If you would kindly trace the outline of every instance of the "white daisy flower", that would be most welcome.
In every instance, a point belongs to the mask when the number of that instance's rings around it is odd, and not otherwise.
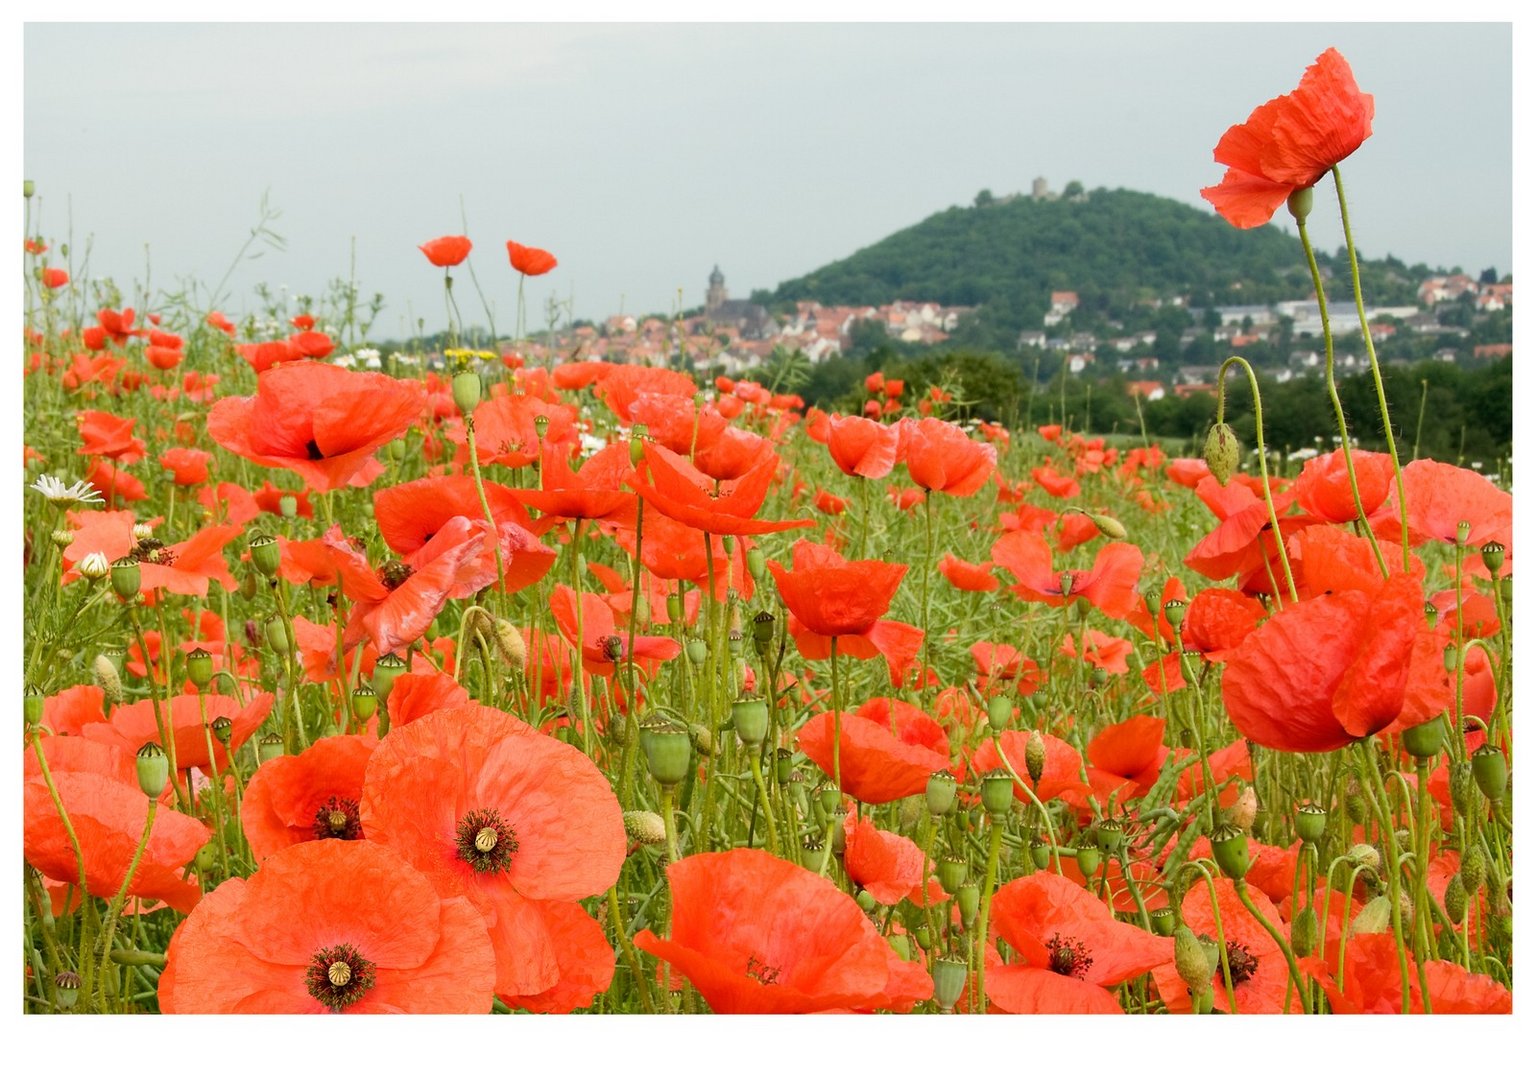
[[[79,480],[67,485],[60,478],[49,475],[43,475],[29,486],[44,496],[48,501],[61,508],[68,509],[74,506],[105,503],[104,499],[91,483],[85,480]]]

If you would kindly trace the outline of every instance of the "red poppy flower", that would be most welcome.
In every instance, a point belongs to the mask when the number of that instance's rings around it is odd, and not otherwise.
[[[1269,614],[1261,602],[1236,590],[1218,589],[1205,589],[1196,594],[1187,607],[1181,635],[1185,648],[1198,650],[1208,662],[1223,662],[1237,649]]]
[[[274,341],[255,343],[243,343],[236,346],[237,353],[245,359],[256,373],[261,374],[280,364],[292,363],[304,358],[304,354],[292,340],[283,339]]]
[[[1334,1014],[1396,1014],[1402,1011],[1402,974],[1394,938],[1391,933],[1351,934],[1345,946],[1343,985],[1338,980],[1338,968],[1313,956],[1297,961],[1303,970],[1320,981]],[[1500,1014],[1512,1011],[1512,992],[1486,975],[1475,975],[1448,961],[1432,960],[1424,963],[1432,1010],[1437,1014]],[[1414,964],[1408,964],[1410,1012],[1424,1013],[1423,988]]]
[[[1410,541],[1416,544],[1432,539],[1451,544],[1455,542],[1458,523],[1465,520],[1472,526],[1466,541],[1469,547],[1476,548],[1489,541],[1501,542],[1508,550],[1513,548],[1513,496],[1471,470],[1428,459],[1418,459],[1403,467],[1403,482],[1407,500]],[[1400,540],[1401,515],[1395,487],[1373,524],[1377,535],[1389,540]]]
[[[990,572],[994,564],[990,562],[975,564],[961,560],[951,553],[946,553],[939,561],[938,568],[941,574],[956,588],[965,591],[993,591],[999,588],[1002,583]]]
[[[176,764],[179,770],[197,768],[207,772],[211,769],[209,747],[211,742],[214,764],[221,773],[228,768],[230,752],[238,750],[258,729],[270,713],[274,698],[271,692],[254,695],[243,707],[235,698],[220,694],[204,695],[201,709],[198,694],[178,694],[170,699],[168,714],[164,703],[159,704],[161,715],[170,728],[175,745]],[[87,723],[82,733],[87,738],[119,747],[133,754],[146,743],[162,744],[154,702],[144,700],[116,707],[105,724]],[[228,717],[232,722],[229,745],[209,734],[208,726],[221,717]]]
[[[61,268],[53,267],[46,267],[42,273],[42,282],[46,289],[53,290],[63,289],[69,282],[69,276],[67,271]]]
[[[1059,608],[1081,595],[1110,618],[1123,619],[1141,601],[1137,589],[1144,559],[1141,549],[1129,543],[1112,542],[1101,548],[1091,569],[1056,572],[1052,569],[1050,548],[1042,536],[1017,531],[1006,533],[994,543],[990,553],[994,563],[1009,571],[1019,583],[1011,590],[1026,600],[1041,601]]]
[[[992,905],[992,919],[998,935],[1018,952],[1021,962],[1006,965],[987,962],[986,992],[992,1006],[1009,1013],[1118,1013],[1123,1011],[1107,988],[1143,974],[1172,959],[1173,942],[1116,919],[1114,912],[1079,886],[1056,874],[1038,873],[1013,880],[995,893]]]
[[[1127,658],[1133,649],[1129,640],[1102,633],[1092,627],[1083,631],[1083,641],[1079,647],[1071,633],[1066,634],[1058,651],[1062,655],[1081,660],[1109,674],[1124,674],[1128,672]]]
[[[1357,450],[1347,453],[1342,449],[1306,461],[1293,489],[1298,505],[1316,520],[1342,524],[1355,520],[1357,513],[1347,471],[1349,464],[1353,464],[1364,513],[1369,517],[1383,504],[1392,489],[1394,474],[1390,455]]]
[[[887,722],[866,715],[845,712],[841,714],[839,756],[842,790],[859,802],[876,804],[889,802],[923,792],[932,773],[949,767],[949,755],[934,748],[924,736],[930,734],[921,727],[909,727],[895,734]],[[808,720],[798,734],[799,749],[829,776],[833,775],[833,714],[827,711]]]
[[[507,246],[510,261],[513,269],[528,276],[540,276],[552,270],[558,265],[555,257],[549,252],[538,248],[528,247],[509,240]]]
[[[159,1004],[164,1013],[487,1013],[491,1006],[496,961],[485,924],[472,905],[460,898],[440,898],[429,879],[388,848],[365,841],[351,844],[333,840],[294,846],[272,855],[249,879],[231,879],[207,896],[172,937],[159,983]]]
[[[386,543],[396,552],[407,557],[414,555],[458,516],[483,523],[483,512],[472,476],[444,476],[424,478],[377,491],[374,497],[375,520]],[[512,490],[488,481],[483,486],[499,534],[506,591],[513,592],[539,581],[553,565],[557,554],[534,537],[528,516]],[[495,550],[490,530],[485,531],[485,559],[489,561],[494,576]]]
[[[1252,228],[1265,224],[1294,191],[1310,188],[1333,167],[1353,153],[1372,132],[1374,97],[1360,92],[1348,63],[1335,49],[1329,48],[1306,70],[1297,89],[1257,107],[1246,122],[1229,129],[1214,149],[1215,161],[1230,167],[1219,185],[1200,191],[1222,217],[1238,228]]]
[[[441,710],[473,704],[468,692],[447,673],[435,671],[401,674],[396,677],[387,699],[387,708],[392,730],[407,725],[422,717]]]
[[[844,513],[849,505],[848,500],[835,495],[818,487],[815,499],[815,507],[822,513],[835,516]]]
[[[1086,749],[1090,778],[1099,787],[1106,778],[1117,788],[1128,783],[1131,795],[1144,795],[1156,780],[1170,751],[1163,743],[1165,719],[1138,713],[1126,721],[1106,725],[1091,740]]]
[[[1427,720],[1446,707],[1448,686],[1437,636],[1424,622],[1422,589],[1415,577],[1399,573],[1374,592],[1352,591],[1304,600],[1277,613],[1244,640],[1228,660],[1223,677],[1223,698],[1228,714],[1240,732],[1261,745],[1277,749],[1304,751],[1330,751],[1400,721],[1406,725]]]
[[[606,988],[613,969],[612,950],[592,951],[571,927],[595,922],[574,903],[604,891],[617,880],[627,843],[619,805],[608,782],[585,754],[501,712],[476,705],[436,712],[392,733],[376,748],[368,766],[362,801],[362,826],[370,839],[390,845],[427,876],[441,895],[467,897],[490,926],[496,958],[495,989],[501,995],[539,995],[580,982],[594,993]],[[562,995],[564,1008],[590,1002],[590,994],[581,1002]]]
[[[213,522],[238,526],[243,526],[260,515],[262,508],[250,492],[234,482],[224,481],[217,484],[210,484],[198,491],[198,504],[210,510]]]
[[[907,898],[919,906],[942,899],[947,895],[930,873],[925,896],[922,878],[926,863],[924,852],[916,843],[902,835],[877,828],[872,822],[849,811],[844,821],[845,843],[843,861],[848,877],[882,904],[893,905]]]
[[[192,486],[206,483],[209,477],[208,467],[213,457],[210,452],[188,447],[176,447],[164,451],[158,458],[159,463],[172,473],[173,482],[179,486]]]
[[[237,331],[236,325],[220,312],[212,311],[205,318],[206,324],[218,330],[233,338]]]
[[[569,406],[550,403],[530,394],[507,394],[481,402],[474,411],[477,454],[481,465],[497,464],[510,468],[521,468],[539,460],[541,441],[547,454],[567,456],[577,440],[576,410]],[[463,419],[456,417],[445,430],[446,437],[461,449],[458,460],[468,462],[467,435]],[[546,428],[541,439],[536,421],[542,417]]]
[[[293,362],[261,374],[255,397],[227,397],[216,403],[208,415],[208,432],[216,443],[258,464],[291,469],[304,478],[314,490],[324,492],[355,482],[373,460],[374,451],[406,431],[424,408],[425,392],[418,383],[403,382],[378,373],[355,372],[316,362]]]
[[[358,840],[363,838],[359,807],[367,762],[379,740],[367,735],[337,735],[318,740],[300,754],[280,756],[262,764],[251,777],[240,810],[241,824],[257,862],[296,844],[325,839]]]
[[[969,650],[977,672],[977,687],[984,695],[999,691],[1012,691],[1026,696],[1034,692],[1045,679],[1035,661],[1021,653],[1013,645],[982,640],[973,644]]]
[[[381,655],[399,651],[421,637],[449,599],[467,596],[496,580],[495,556],[486,549],[490,530],[483,522],[457,517],[450,519],[429,542],[403,560],[390,560],[374,578],[342,571],[344,591],[355,603],[348,617],[344,646],[351,648],[368,636]]]
[[[715,1013],[798,1013],[884,1009],[904,1011],[932,995],[932,981],[919,963],[903,961],[853,901],[832,882],[801,867],[758,850],[740,849],[686,857],[666,869],[672,896],[672,936],[662,940],[647,928],[635,936],[636,946],[664,960],[689,979]]]
[[[1066,499],[1075,498],[1082,492],[1080,485],[1073,477],[1060,475],[1050,463],[1033,469],[1031,474],[1036,484],[1053,496]]]
[[[541,468],[542,487],[538,489],[510,489],[515,496],[544,515],[534,527],[541,534],[559,521],[586,519],[634,520],[635,496],[621,487],[631,468],[628,447],[621,443],[614,443],[592,455],[575,471],[571,471],[564,448],[545,446]]]
[[[151,345],[144,350],[145,359],[158,370],[169,371],[178,366],[184,358],[180,350]]]
[[[829,429],[828,448],[834,461],[845,475],[877,479],[888,475],[895,465],[900,434],[898,428],[858,416],[843,416],[832,420]]]
[[[432,265],[440,267],[451,267],[459,265],[469,255],[473,244],[467,236],[444,236],[418,246]]]
[[[678,522],[714,535],[756,535],[813,525],[813,520],[764,521],[754,519],[776,477],[780,461],[777,453],[767,452],[755,467],[734,481],[717,481],[701,472],[674,452],[648,442],[643,448],[652,483],[643,482],[637,474],[629,480],[630,486],[649,503]]]
[[[787,570],[775,560],[768,563],[786,606],[808,629],[823,636],[860,635],[867,633],[887,611],[908,568],[905,564],[889,563],[876,560],[848,561],[830,547],[801,539],[793,547],[793,570]]]
[[[324,358],[334,351],[335,345],[332,339],[326,334],[306,329],[294,335],[289,339],[291,343],[301,356],[318,360]]]
[[[956,497],[970,496],[978,491],[996,470],[996,447],[972,440],[955,424],[930,417],[908,424],[905,437],[904,458],[913,482],[926,490],[940,492]]]
[[[585,670],[599,675],[612,675],[616,670],[615,661],[623,656],[631,641],[626,629],[620,633],[613,610],[601,597],[585,591],[581,597],[582,624],[580,645]],[[647,671],[654,672],[657,663],[673,658],[681,652],[683,644],[674,638],[635,635],[633,639],[633,658]],[[563,637],[572,644],[577,644],[576,592],[567,585],[556,585],[550,600],[550,608]]]
[[[106,723],[104,707],[105,698],[104,691],[98,686],[87,684],[69,688],[45,698],[42,727],[56,735],[81,736],[86,723]]]
[[[1085,806],[1090,786],[1082,781],[1082,757],[1072,745],[1047,732],[1039,732],[1045,752],[1045,760],[1039,783],[1032,781],[1024,767],[1030,732],[1015,729],[1003,732],[998,739],[1009,762],[1020,780],[1029,786],[1042,803],[1061,796],[1071,806]],[[980,774],[1002,766],[1002,759],[990,740],[981,745],[971,756],[971,771]],[[1021,800],[1028,800],[1028,794],[1015,782],[1015,795]]]
[[[148,802],[138,784],[93,771],[51,770],[53,782],[81,848],[87,891],[93,896],[112,899],[122,885],[147,822]],[[201,898],[201,890],[195,880],[187,881],[184,868],[213,834],[208,827],[192,817],[161,806],[157,811],[148,842],[129,887],[129,895],[162,901],[179,911],[191,911]],[[70,838],[41,773],[25,781],[23,851],[25,860],[46,876],[62,882],[79,882],[80,873]]]
[[[1264,568],[1268,561],[1278,558],[1277,543],[1273,536],[1267,503],[1249,488],[1236,482],[1224,486],[1208,475],[1199,481],[1195,490],[1220,521],[1220,525],[1194,546],[1184,560],[1186,566],[1213,580],[1222,580],[1236,575],[1253,576],[1263,582],[1265,592],[1272,589]],[[1283,516],[1293,496],[1287,493],[1273,498],[1283,537],[1312,523],[1306,516]]]
[[[146,449],[143,440],[132,437],[135,419],[119,417],[109,412],[94,410],[82,410],[74,415],[83,442],[77,453],[83,455],[93,455],[110,458],[124,465],[131,464],[142,459]]]
[[[696,584],[702,589],[711,589],[718,600],[725,602],[728,590],[734,589],[741,598],[751,600],[755,586],[746,566],[746,555],[751,543],[743,538],[734,544],[734,551],[727,553],[724,537],[708,534],[677,522],[646,504],[643,522],[643,543],[639,546],[642,565],[655,577],[671,581],[685,581]],[[613,531],[618,544],[633,556],[636,548],[633,528],[616,524]],[[684,602],[697,604],[698,594],[690,593]],[[653,605],[652,619],[660,619],[659,605]],[[710,558],[706,558],[706,535],[709,543]],[[709,578],[711,561],[715,578]],[[623,589],[627,593],[630,587],[625,582]]]

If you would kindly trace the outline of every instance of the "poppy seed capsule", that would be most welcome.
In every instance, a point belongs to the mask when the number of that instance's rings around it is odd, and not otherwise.
[[[878,902],[875,897],[866,890],[860,889],[856,897],[856,901],[861,910],[866,913],[870,913],[878,906]]]
[[[276,758],[283,756],[284,752],[282,737],[275,733],[270,733],[261,737],[257,746],[257,754],[259,763],[263,764]]]
[[[1485,744],[1471,754],[1472,774],[1479,790],[1492,802],[1497,803],[1502,801],[1508,782],[1508,765],[1503,755],[1496,747]]]
[[[24,724],[28,730],[34,728],[41,722],[44,711],[45,699],[40,688],[33,684],[29,684],[25,687],[24,696]]]
[[[35,193],[35,183],[31,180],[23,180],[23,191],[24,199],[31,199]],[[74,977],[78,980],[78,974]],[[66,974],[75,974],[71,972]]]
[[[987,701],[987,715],[989,727],[994,734],[998,734],[1006,730],[1012,717],[1013,709],[1012,701],[1005,696],[996,696]]]
[[[775,617],[770,611],[764,610],[756,613],[753,617],[751,625],[754,641],[760,645],[770,644],[774,636],[775,624]]]
[[[766,571],[766,559],[761,549],[755,547],[746,552],[746,567],[754,580],[761,580]]]
[[[358,719],[365,722],[371,719],[378,711],[378,696],[371,686],[362,685],[353,690],[351,697],[351,707],[353,715]]]
[[[298,510],[298,504],[297,497],[292,494],[284,494],[279,496],[279,511],[281,516],[285,518],[293,518],[297,516]]]
[[[979,908],[980,896],[980,886],[973,882],[967,882],[960,885],[955,892],[956,901],[960,911],[963,929],[969,930],[974,923]]]
[[[964,860],[951,856],[944,856],[937,863],[937,873],[940,884],[948,894],[954,895],[964,882],[968,874],[968,866]]]
[[[480,402],[482,391],[480,375],[474,371],[461,371],[453,376],[451,387],[452,398],[460,413],[467,416],[473,412]]]
[[[1178,599],[1171,599],[1162,606],[1165,619],[1174,630],[1178,631],[1183,625],[1188,607],[1187,601]]]
[[[1029,851],[1031,861],[1037,870],[1045,870],[1050,863],[1052,854],[1052,849],[1046,841],[1037,837],[1030,842]]]
[[[1298,837],[1306,843],[1317,844],[1322,838],[1326,830],[1327,814],[1323,808],[1306,802],[1297,808],[1295,824]]]
[[[1222,422],[1213,425],[1207,437],[1203,452],[1203,458],[1212,475],[1220,485],[1225,486],[1241,459],[1241,447],[1234,431],[1228,424]]]
[[[376,659],[372,680],[372,684],[377,697],[386,701],[397,677],[407,671],[406,661],[396,653],[388,653]]]
[[[264,576],[270,579],[277,574],[281,561],[281,552],[275,536],[259,534],[251,539],[249,549],[252,565]]]
[[[968,967],[963,959],[947,956],[934,960],[932,973],[934,989],[934,1000],[945,1014],[951,1012],[964,991],[968,974]]]
[[[1168,907],[1163,907],[1150,912],[1150,919],[1153,932],[1163,937],[1167,937],[1173,935],[1176,929],[1176,921],[1174,911]]]
[[[1495,574],[1502,568],[1505,557],[1505,548],[1502,543],[1495,541],[1490,541],[1482,545],[1480,550],[1483,564],[1490,574]]]
[[[941,770],[931,774],[927,782],[926,791],[926,800],[929,813],[937,817],[947,814],[954,804],[957,790],[957,782],[951,773]]]
[[[1455,537],[1458,546],[1462,546],[1466,544],[1470,535],[1471,525],[1469,521],[1461,520],[1456,523]]]
[[[1222,872],[1235,880],[1243,880],[1251,864],[1247,835],[1238,827],[1229,823],[1217,827],[1210,836],[1213,855]]]
[[[1287,209],[1299,224],[1305,223],[1314,205],[1314,193],[1312,187],[1298,188],[1291,192],[1287,199]]]
[[[667,787],[679,784],[687,775],[693,748],[687,729],[660,718],[642,724],[640,734],[640,746],[646,757],[648,769],[656,782]]]
[[[1002,817],[1011,809],[1014,797],[1012,776],[1004,769],[998,768],[990,771],[981,778],[981,795],[982,803],[988,814],[995,818]]]
[[[213,658],[209,652],[198,647],[187,655],[186,664],[186,677],[199,690],[205,690],[213,678]]]
[[[1124,831],[1122,825],[1116,821],[1108,820],[1097,824],[1094,833],[1096,845],[1102,854],[1111,855],[1119,849],[1124,837]]]
[[[211,734],[226,748],[230,745],[233,735],[233,720],[227,716],[219,716],[210,725]]]
[[[769,720],[769,712],[766,701],[760,698],[735,701],[732,706],[732,721],[738,737],[743,744],[750,746],[760,745],[766,736]]]
[[[288,654],[289,648],[289,638],[286,626],[280,615],[271,615],[264,624],[264,632],[268,647],[280,655]]]
[[[707,643],[701,639],[695,638],[688,641],[685,649],[690,662],[699,667],[703,665],[708,657],[709,651]]]
[[[1426,760],[1436,757],[1439,753],[1443,744],[1445,730],[1443,722],[1439,716],[1426,722],[1406,729],[1403,733],[1403,745],[1410,755],[1421,760]]]
[[[142,745],[137,752],[135,762],[138,782],[144,794],[151,799],[158,797],[164,790],[169,778],[169,761],[164,749],[157,743],[149,742]]]
[[[82,981],[80,975],[72,970],[58,972],[54,979],[56,999],[60,1007],[64,1009],[72,1009],[78,1000],[78,996]]]
[[[125,556],[114,561],[111,565],[111,586],[118,597],[125,601],[134,598],[139,592],[141,580],[141,571],[138,560],[132,556]]]

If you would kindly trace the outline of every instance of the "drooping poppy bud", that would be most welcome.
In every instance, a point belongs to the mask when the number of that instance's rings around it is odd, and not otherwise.
[[[1213,425],[1207,437],[1203,452],[1203,458],[1212,475],[1224,487],[1241,460],[1241,448],[1236,435],[1231,426],[1223,422]]]

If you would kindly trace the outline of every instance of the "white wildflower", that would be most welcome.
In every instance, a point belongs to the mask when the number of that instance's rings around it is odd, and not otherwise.
[[[60,478],[49,475],[42,475],[29,486],[40,493],[50,502],[62,509],[70,509],[77,505],[101,504],[106,501],[89,481],[79,480],[67,485]]]
[[[78,569],[82,577],[92,581],[99,580],[107,576],[110,571],[110,565],[104,553],[97,551],[85,555],[78,564]]]

